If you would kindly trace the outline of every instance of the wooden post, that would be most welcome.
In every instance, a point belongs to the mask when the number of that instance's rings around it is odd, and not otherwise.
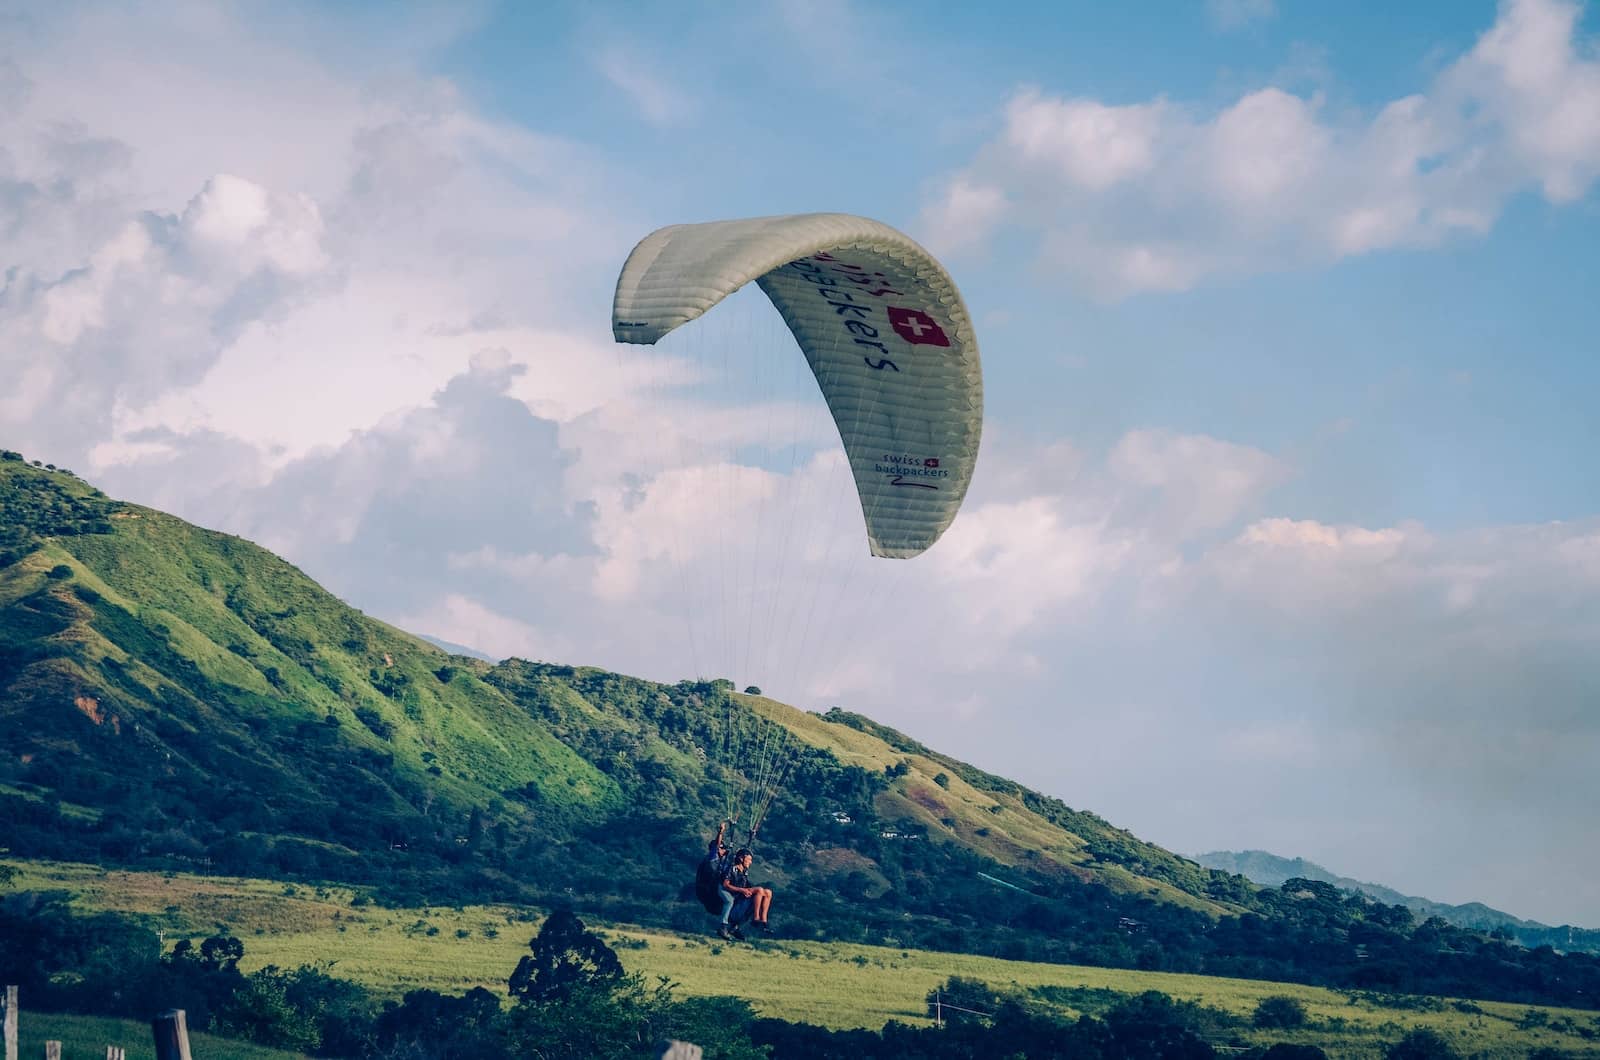
[[[703,1050],[697,1045],[674,1040],[670,1040],[659,1043],[656,1060],[702,1060]]]
[[[5,990],[3,1028],[4,1042],[4,1060],[18,1060],[18,986],[8,985]]]
[[[151,1021],[157,1060],[191,1060],[190,1048],[187,1033],[185,1010],[173,1009],[156,1017]]]
[[[44,1044],[45,1060],[61,1060],[61,1042],[54,1040],[46,1040]]]
[[[935,1003],[936,1017],[936,1029],[942,1029],[942,992],[936,987],[936,999]]]

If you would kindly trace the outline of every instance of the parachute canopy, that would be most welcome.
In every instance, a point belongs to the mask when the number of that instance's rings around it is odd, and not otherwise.
[[[668,226],[649,235],[632,251],[619,276],[613,308],[613,333],[618,342],[651,344],[709,309],[754,279],[783,317],[808,362],[838,428],[862,505],[871,554],[889,558],[912,558],[932,546],[953,521],[965,495],[977,455],[982,425],[982,380],[978,346],[966,308],[951,278],[937,261],[909,237],[880,222],[847,214],[823,213]]]

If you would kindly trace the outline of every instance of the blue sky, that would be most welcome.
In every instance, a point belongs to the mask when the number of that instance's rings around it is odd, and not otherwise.
[[[1596,471],[1599,303],[1590,293],[1600,238],[1600,8],[1558,0],[1393,6],[1219,0],[1190,4],[1013,6],[999,19],[972,6],[811,3],[740,5],[20,5],[0,22],[0,371],[0,439],[123,495],[272,546],[368,613],[492,653],[594,663],[667,680],[718,667],[811,708],[841,702],[1179,850],[1260,847],[1442,900],[1483,900],[1524,916],[1600,926],[1600,650],[1600,472]],[[825,424],[796,374],[755,374],[731,385],[695,343],[748,338],[793,368],[757,299],[741,298],[654,358],[609,343],[610,286],[631,245],[663,223],[814,210],[857,212],[902,228],[938,253],[962,288],[984,349],[985,447],[962,518],[926,559],[888,571],[863,560]],[[874,641],[922,646],[911,662]]]

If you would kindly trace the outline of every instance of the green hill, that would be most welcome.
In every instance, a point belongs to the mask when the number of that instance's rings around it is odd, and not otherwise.
[[[242,869],[405,880],[407,863],[471,863],[482,850],[511,851],[558,836],[570,842],[625,833],[628,843],[671,843],[673,877],[654,881],[651,898],[675,898],[683,866],[722,807],[720,786],[756,769],[760,733],[775,723],[797,762],[762,834],[772,871],[825,888],[845,879],[866,893],[917,881],[886,870],[877,852],[921,846],[912,875],[930,878],[954,870],[970,881],[984,868],[1032,887],[1084,882],[1216,915],[1251,893],[1240,878],[1209,872],[1087,814],[942,755],[853,713],[810,714],[712,682],[662,686],[597,670],[509,660],[496,665],[455,654],[362,614],[330,596],[289,563],[239,538],[200,529],[161,512],[111,500],[71,474],[0,459],[0,798],[37,825],[53,814],[69,826],[51,853],[147,863],[163,857]],[[554,881],[520,873],[491,886],[537,893]],[[740,732],[746,760],[724,760],[729,728]]]
[[[573,906],[611,921],[704,932],[708,923],[688,884],[708,831],[744,785],[782,775],[760,836],[757,875],[779,891],[778,915],[785,935],[1028,959],[1591,1005],[1600,993],[1600,967],[1414,923],[1410,913],[1304,880],[1262,891],[1241,876],[1205,869],[1077,809],[944,755],[853,712],[806,713],[718,681],[662,685],[592,668],[458,656],[343,605],[288,563],[251,543],[105,496],[72,475],[0,453],[0,815],[13,856],[364,884],[388,902],[417,905],[499,902]]]

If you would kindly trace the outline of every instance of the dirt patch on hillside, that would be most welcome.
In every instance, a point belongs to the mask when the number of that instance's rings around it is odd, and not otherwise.
[[[74,705],[78,711],[86,716],[95,726],[101,726],[109,723],[116,734],[120,735],[120,718],[114,714],[107,714],[101,707],[97,699],[93,697],[83,695],[79,695],[74,698]]]
[[[913,802],[942,817],[948,813],[948,805],[932,790],[921,786],[907,789],[907,795]]]

